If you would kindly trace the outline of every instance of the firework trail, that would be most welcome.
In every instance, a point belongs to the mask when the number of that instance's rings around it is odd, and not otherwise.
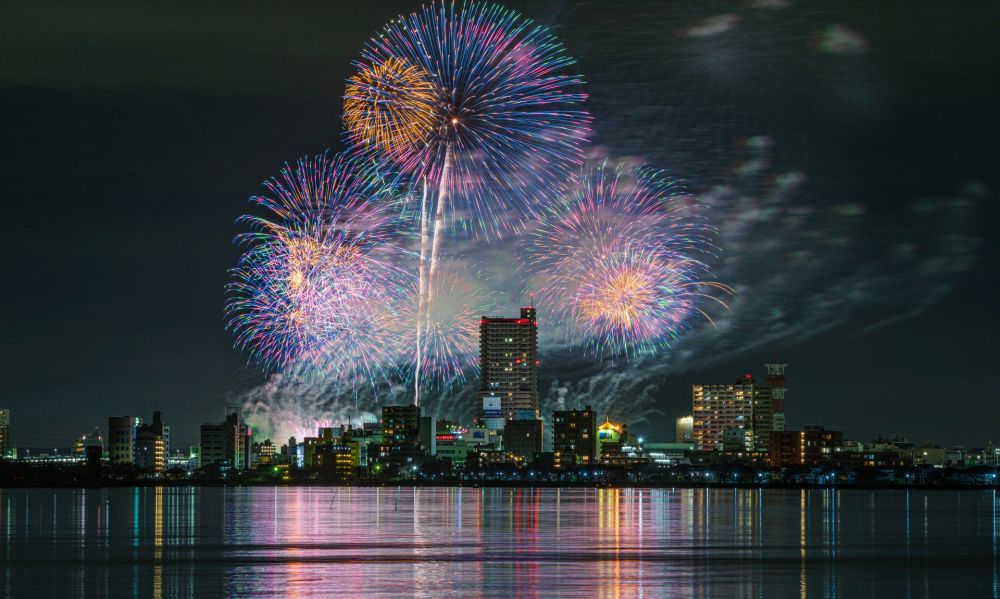
[[[237,236],[234,241],[245,248],[227,286],[227,327],[236,335],[236,345],[250,353],[252,361],[267,371],[305,362],[344,374],[364,373],[369,380],[394,367],[393,315],[404,290],[412,286],[412,275],[398,263],[406,257],[396,242],[398,235],[388,200],[391,196],[390,186],[366,172],[343,155],[323,155],[299,160],[294,169],[286,165],[279,177],[265,181],[266,195],[251,197],[251,201],[271,212],[268,217],[244,216],[240,219],[250,230]]]
[[[462,217],[461,229],[491,237],[509,228],[510,220],[533,212],[532,196],[557,187],[582,160],[582,146],[589,135],[590,116],[579,106],[587,96],[578,91],[582,78],[562,72],[574,62],[549,30],[499,6],[482,2],[456,3],[434,3],[390,23],[367,44],[357,65],[358,73],[348,81],[344,102],[344,122],[350,146],[376,164],[387,164],[410,178],[412,189],[419,190],[420,252],[415,382],[415,401],[419,403],[426,316],[434,297],[434,280],[444,229],[457,215]]]
[[[611,168],[604,164],[583,173],[579,187],[561,202],[549,206],[536,229],[528,237],[524,254],[527,258],[525,267],[534,274],[541,294],[552,305],[557,327],[570,343],[580,343],[597,356],[636,358],[670,346],[698,313],[708,318],[699,306],[704,299],[719,301],[712,291],[730,292],[726,286],[707,280],[711,271],[704,259],[712,255],[712,229],[699,214],[700,206],[674,182],[651,169]]]
[[[476,270],[456,261],[444,261],[444,265],[432,275],[434,287],[439,291],[438,300],[428,306],[424,314],[423,357],[421,378],[442,390],[466,383],[466,372],[478,369],[479,323],[482,315],[494,313],[497,309],[496,299],[500,294],[491,290],[485,276]],[[418,305],[411,301],[401,316],[400,338],[413,340],[404,333],[412,331],[416,320]],[[414,349],[411,344],[404,344],[404,359],[413,355]]]

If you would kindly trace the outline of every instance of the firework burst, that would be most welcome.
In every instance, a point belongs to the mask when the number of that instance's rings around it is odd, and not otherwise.
[[[357,150],[389,162],[420,185],[443,186],[452,205],[444,208],[464,216],[466,226],[488,234],[505,228],[506,212],[520,202],[522,210],[530,199],[527,194],[506,192],[540,186],[550,188],[582,163],[582,146],[589,134],[590,117],[580,106],[586,96],[579,91],[582,77],[564,72],[575,62],[548,29],[499,6],[483,2],[455,3],[434,3],[390,23],[367,44],[357,65],[358,73],[348,81],[344,102],[344,121],[348,139]]]
[[[711,271],[704,259],[712,253],[711,239],[713,231],[699,215],[700,206],[675,183],[653,170],[600,166],[584,173],[577,189],[561,202],[550,206],[526,242],[527,267],[534,275],[544,300],[554,305],[553,320],[568,341],[582,344],[599,356],[639,357],[670,346],[696,315],[706,315],[700,306],[705,298],[718,301],[712,291],[729,292],[726,286],[706,280]]]
[[[362,66],[357,74],[349,79],[344,98],[344,123],[353,140],[367,150],[386,156],[393,162],[404,162],[412,151],[428,143],[434,127],[437,108],[437,93],[424,70],[398,57],[390,57],[384,61]]]
[[[418,404],[428,312],[433,309],[435,273],[445,228],[498,236],[526,213],[532,213],[534,196],[559,187],[566,175],[582,161],[582,146],[589,135],[590,115],[579,107],[586,96],[578,90],[583,78],[563,72],[574,63],[550,31],[514,12],[486,2],[450,3],[434,3],[391,22],[367,44],[357,65],[358,73],[348,81],[344,102],[344,123],[350,145],[374,164],[387,166],[409,177],[411,187],[419,197],[420,253],[414,380],[415,400]]]
[[[263,183],[268,193],[250,200],[271,212],[269,217],[245,216],[240,219],[251,231],[236,236],[236,242],[246,248],[231,276],[226,307],[228,328],[234,332],[237,346],[250,352],[252,361],[268,371],[303,362],[347,373],[360,370],[370,377],[382,371],[394,358],[390,328],[399,290],[409,287],[413,278],[397,265],[402,253],[394,238],[395,230],[392,215],[383,199],[391,193],[385,184],[369,175],[343,156],[321,155],[299,161],[294,169],[286,166],[279,176]]]

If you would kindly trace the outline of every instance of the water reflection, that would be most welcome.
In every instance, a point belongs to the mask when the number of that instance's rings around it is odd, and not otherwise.
[[[136,488],[132,489],[0,490],[0,597],[121,597],[256,596],[323,597],[333,594],[383,597],[513,595],[528,597],[590,596],[612,598],[665,596],[697,598],[723,597],[990,596],[998,599],[998,498],[995,492],[681,489]]]

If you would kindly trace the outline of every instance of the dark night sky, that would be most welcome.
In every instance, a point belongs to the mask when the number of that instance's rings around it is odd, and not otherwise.
[[[692,382],[723,382],[776,357],[789,364],[788,417],[792,426],[819,422],[863,440],[884,432],[971,446],[1000,437],[1000,405],[989,391],[997,374],[992,340],[1000,336],[1000,321],[992,298],[997,292],[997,117],[1000,11],[991,2],[811,3],[758,2],[635,3],[512,4],[527,15],[554,26],[588,78],[597,145],[615,155],[639,156],[683,176],[703,194],[723,228],[720,279],[737,287],[738,296],[719,330],[695,330],[667,367],[649,370],[661,419],[644,425],[654,436],[687,409]],[[187,7],[171,3],[47,3],[8,4],[0,31],[0,114],[4,114],[2,172],[8,250],[4,268],[3,384],[0,407],[11,408],[15,444],[67,446],[72,437],[115,414],[164,412],[178,445],[196,442],[198,423],[222,418],[226,398],[254,381],[223,327],[223,285],[238,253],[230,242],[249,196],[287,160],[339,146],[340,95],[353,58],[382,23],[419,3],[256,4]],[[759,203],[786,173],[805,173],[805,182],[775,204]],[[545,379],[566,378],[552,358]],[[761,217],[761,204],[790,218]],[[768,140],[762,158],[752,141]]]

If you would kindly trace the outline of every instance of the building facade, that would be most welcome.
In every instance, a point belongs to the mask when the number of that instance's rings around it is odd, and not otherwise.
[[[513,419],[517,410],[531,410],[537,415],[539,408],[537,385],[537,372],[539,365],[537,345],[537,328],[535,307],[521,307],[519,318],[505,318],[483,317],[480,322],[480,376],[479,405],[490,405],[491,401],[499,400],[499,407],[502,418]]]
[[[601,463],[607,465],[627,465],[627,458],[624,447],[628,441],[627,425],[612,423],[609,419],[598,427],[598,458]]]
[[[586,465],[594,463],[597,457],[597,429],[596,414],[589,405],[580,410],[574,410],[554,411],[552,419],[553,433],[553,451],[557,454],[560,463],[568,465],[572,455],[572,461],[577,464]]]
[[[795,465],[815,465],[830,461],[843,446],[843,432],[826,430],[821,426],[807,426],[801,431],[771,431],[769,459],[771,465],[777,467]]]
[[[514,419],[508,420],[503,431],[503,451],[517,456],[529,463],[533,461],[535,454],[542,451],[543,433],[543,421],[537,418],[532,419]]]
[[[121,416],[119,417],[109,417],[108,427],[107,450],[108,459],[112,465],[129,464],[135,464],[135,446],[138,429],[142,422],[142,418],[138,416]]]
[[[206,423],[201,426],[201,445],[198,465],[202,467],[215,464],[225,467],[242,470],[248,466],[250,449],[252,445],[250,437],[250,430],[242,420],[238,412],[232,412],[223,423]]]
[[[421,435],[421,424],[429,425],[429,421],[421,418],[421,409],[414,404],[404,406],[382,406],[382,443],[379,456],[381,462],[400,464],[424,457],[429,447],[425,449],[421,443],[422,438],[427,442],[427,434]]]
[[[167,464],[167,457],[169,453],[169,426],[164,424],[161,412],[155,411],[152,422],[148,424],[140,424],[136,430],[135,453],[134,463],[138,469],[156,473],[166,472]]]
[[[712,451],[716,450],[768,452],[772,430],[784,430],[783,387],[777,388],[775,384],[784,384],[783,376],[770,375],[767,383],[761,384],[756,382],[751,374],[746,374],[731,384],[697,384],[692,386],[692,415],[691,430],[692,440],[700,451]],[[779,393],[783,401],[775,402],[775,393]],[[680,421],[678,421],[678,435],[680,435]],[[776,407],[783,411],[777,413]],[[784,365],[780,365],[782,374]]]

